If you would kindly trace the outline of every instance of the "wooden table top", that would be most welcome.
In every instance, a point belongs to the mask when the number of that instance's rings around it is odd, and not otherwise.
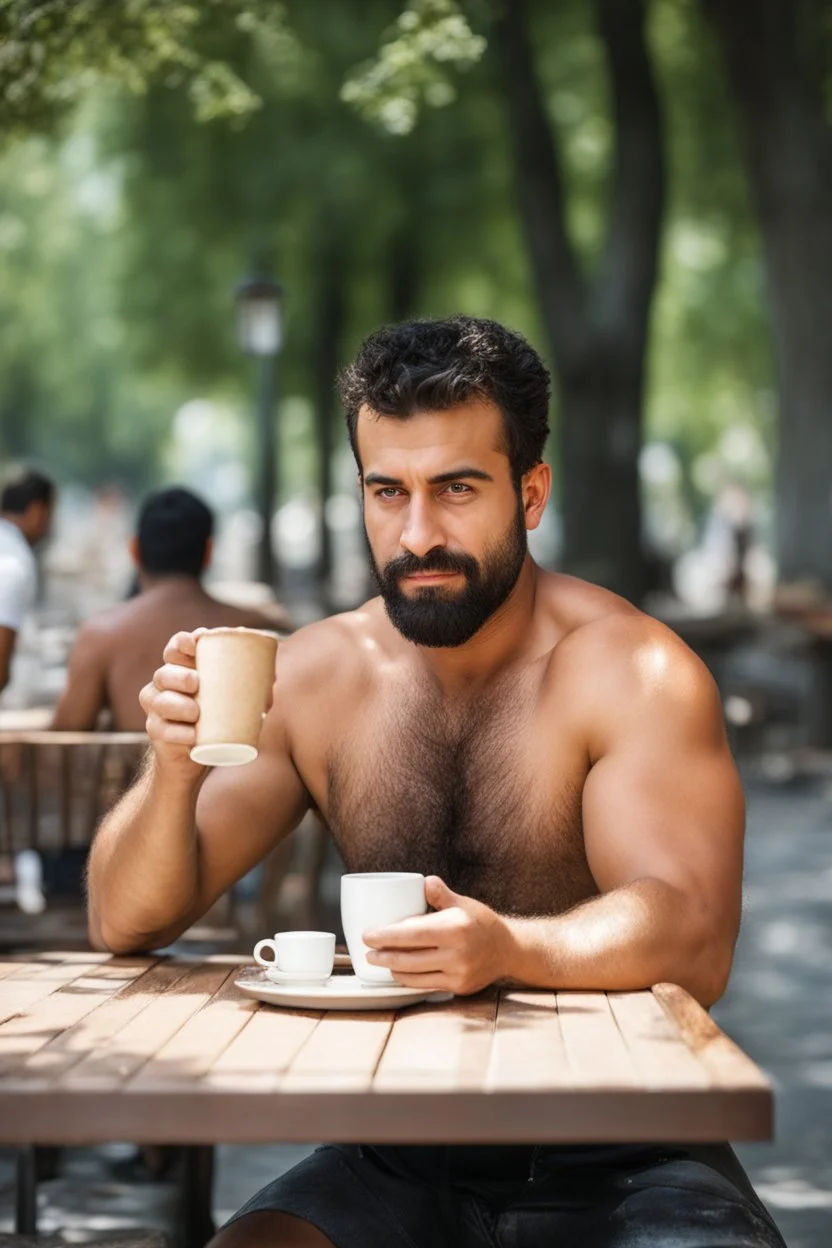
[[[244,996],[233,983],[246,959],[222,956],[201,960],[78,953],[10,957],[0,961],[0,1143],[71,1144],[123,1139],[157,1143],[359,1142],[394,1143],[705,1141],[771,1138],[772,1098],[767,1078],[682,989],[660,984],[652,992],[610,993],[495,989],[470,997],[387,1012],[350,1013],[288,1010],[263,1005]]]

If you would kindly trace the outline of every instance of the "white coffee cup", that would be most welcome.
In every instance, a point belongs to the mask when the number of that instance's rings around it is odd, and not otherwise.
[[[341,917],[345,936],[355,973],[361,982],[370,985],[388,984],[396,980],[388,968],[376,966],[367,962],[368,947],[363,940],[363,933],[426,913],[425,877],[418,873],[394,872],[352,873],[343,875],[341,881]]]
[[[259,941],[254,947],[253,956],[260,965],[266,968],[270,979],[316,982],[328,979],[334,969],[335,933],[312,931],[287,931]],[[264,956],[265,950],[271,950],[271,957]]]

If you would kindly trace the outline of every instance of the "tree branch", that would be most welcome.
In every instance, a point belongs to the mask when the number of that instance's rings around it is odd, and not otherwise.
[[[646,43],[643,0],[598,0],[599,29],[605,46],[610,75],[615,136],[615,150],[609,221],[603,258],[593,294],[592,319],[605,336],[639,335],[643,346],[656,275],[665,186],[665,174],[660,107]]]

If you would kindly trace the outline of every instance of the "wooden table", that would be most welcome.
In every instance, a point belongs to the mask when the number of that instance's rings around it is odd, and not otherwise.
[[[395,1012],[343,1013],[276,1009],[248,999],[233,984],[242,959],[227,955],[202,960],[59,953],[0,961],[0,1142],[70,1144],[129,1139],[141,1142],[250,1143],[274,1141],[459,1142],[703,1141],[771,1138],[772,1096],[765,1076],[682,990],[668,984],[640,993],[565,993],[501,990]]]
[[[244,959],[224,955],[203,960],[55,953],[0,961],[0,1143],[21,1145],[94,1143],[112,1140],[193,1144],[338,1141],[380,1143],[699,1141],[769,1139],[772,1126],[772,1094],[765,1077],[684,991],[670,984],[635,993],[588,993],[493,989],[472,997],[387,1012],[347,1013],[275,1009],[245,997],[233,984]]]

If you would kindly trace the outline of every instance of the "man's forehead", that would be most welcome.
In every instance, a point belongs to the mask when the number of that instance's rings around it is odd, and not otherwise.
[[[496,455],[508,459],[502,414],[496,406],[487,400],[473,399],[447,409],[418,412],[406,418],[384,415],[363,404],[359,410],[356,431],[360,459],[365,473],[371,470],[371,460],[399,458],[412,462],[434,460],[464,454],[465,462],[471,462],[478,456],[493,462]]]

